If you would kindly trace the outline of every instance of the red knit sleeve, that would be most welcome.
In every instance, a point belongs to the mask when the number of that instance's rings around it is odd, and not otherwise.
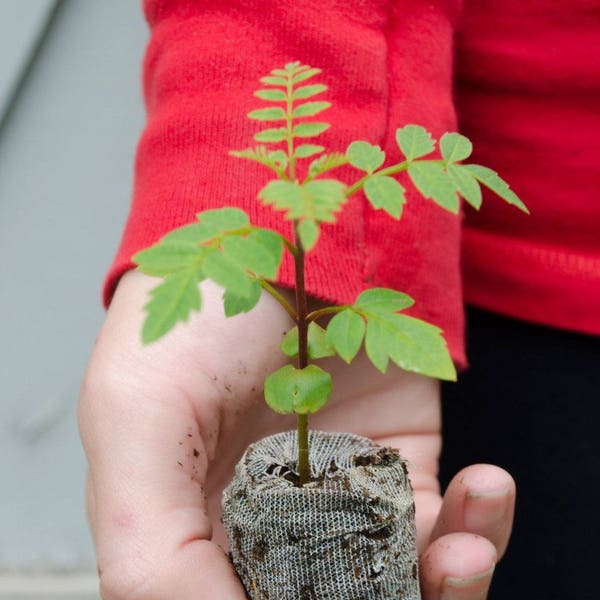
[[[547,0],[467,0],[458,39],[456,73],[456,98],[462,130],[474,142],[473,162],[485,164],[500,172],[530,208],[528,217],[491,197],[478,213],[468,209],[463,236],[463,273],[466,302],[485,309],[532,322],[600,336],[600,169],[597,162],[600,155],[600,1],[592,0],[553,3]]]
[[[273,69],[295,60],[323,69],[320,79],[330,87],[326,97],[333,105],[326,118],[333,126],[319,139],[328,149],[344,151],[350,141],[362,138],[385,148],[391,161],[399,157],[394,140],[395,129],[407,123],[419,123],[438,135],[455,127],[451,95],[451,38],[457,0],[396,2],[385,0],[263,0],[256,2],[225,0],[146,0],[145,7],[152,34],[144,62],[144,90],[148,119],[137,150],[133,202],[121,245],[105,282],[104,301],[109,302],[119,277],[132,266],[131,256],[173,228],[192,221],[200,210],[227,205],[244,207],[253,223],[289,233],[289,223],[256,201],[256,194],[269,178],[269,173],[252,163],[228,156],[228,150],[251,147],[256,126],[245,115],[258,105],[253,93],[260,78]],[[463,364],[462,315],[458,266],[459,220],[410,193],[404,216],[399,223],[369,208],[362,197],[350,200],[335,226],[325,225],[317,248],[307,256],[307,283],[308,293],[335,303],[351,302],[362,290],[375,285],[394,287],[412,295],[418,303],[413,312],[443,328],[455,361]],[[278,281],[287,287],[293,284],[291,263],[285,262]],[[339,172],[343,179],[355,176],[350,169]]]

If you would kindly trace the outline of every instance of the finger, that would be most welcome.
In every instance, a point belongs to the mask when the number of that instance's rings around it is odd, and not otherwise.
[[[421,588],[423,600],[486,600],[497,557],[494,545],[487,539],[473,534],[461,533],[454,533],[437,538],[429,547],[421,558],[420,567]]]
[[[474,465],[464,469],[455,476],[446,491],[438,519],[432,533],[432,540],[449,533],[458,532],[469,532],[488,538],[494,545],[499,557],[503,555],[507,547],[513,523],[515,496],[516,492],[514,480],[505,470],[492,465]]]

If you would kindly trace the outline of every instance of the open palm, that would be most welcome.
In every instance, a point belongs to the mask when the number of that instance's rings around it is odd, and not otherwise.
[[[102,595],[105,600],[197,599],[240,600],[246,597],[223,550],[227,545],[220,523],[220,495],[245,447],[258,438],[296,426],[293,419],[270,412],[261,398],[264,377],[287,361],[277,348],[290,324],[289,317],[273,299],[265,295],[253,311],[227,320],[223,315],[220,289],[204,283],[202,311],[161,341],[144,348],[139,341],[145,299],[155,281],[134,271],[123,277],[95,347],[82,390],[80,405],[80,428],[89,463],[88,510],[97,549]],[[409,460],[410,476],[415,491],[422,588],[424,600],[484,598],[495,562],[506,546],[511,526],[515,484],[501,469],[482,465],[471,467],[454,479],[442,503],[436,476],[441,441],[438,382],[393,368],[384,377],[360,354],[350,367],[336,358],[322,362],[333,378],[334,390],[330,404],[311,419],[311,428],[354,432],[398,449]]]

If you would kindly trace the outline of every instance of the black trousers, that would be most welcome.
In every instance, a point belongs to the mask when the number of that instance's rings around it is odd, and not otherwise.
[[[444,444],[440,476],[443,488],[458,470],[466,465],[481,462],[497,464],[510,472],[517,482],[517,507],[513,534],[506,556],[497,568],[489,600],[600,600],[600,586],[597,569],[600,562],[600,442],[597,422],[600,414],[600,338],[566,332],[520,322],[474,309],[468,309],[467,347],[471,368],[459,376],[459,383],[443,385],[443,422]]]

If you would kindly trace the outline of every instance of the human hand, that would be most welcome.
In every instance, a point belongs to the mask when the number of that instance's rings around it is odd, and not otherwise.
[[[264,296],[252,312],[225,320],[218,288],[203,284],[203,310],[158,342],[144,348],[139,341],[145,301],[154,280],[134,271],[122,278],[93,352],[82,389],[79,415],[82,438],[90,466],[88,482],[88,512],[97,550],[102,598],[106,600],[198,599],[243,600],[246,596],[221,547],[227,544],[219,521],[221,493],[246,445],[259,438],[294,426],[294,420],[269,411],[261,395],[264,377],[287,361],[277,348],[290,323],[288,316],[270,296]],[[312,428],[351,431],[398,448],[411,463],[410,476],[415,489],[423,598],[427,600],[483,598],[497,557],[505,548],[511,527],[514,484],[505,472],[490,466],[471,466],[452,482],[442,504],[436,476],[440,441],[439,391],[437,381],[393,369],[383,378],[362,355],[350,367],[338,359],[326,359],[334,381],[334,393],[328,406],[310,419]]]

